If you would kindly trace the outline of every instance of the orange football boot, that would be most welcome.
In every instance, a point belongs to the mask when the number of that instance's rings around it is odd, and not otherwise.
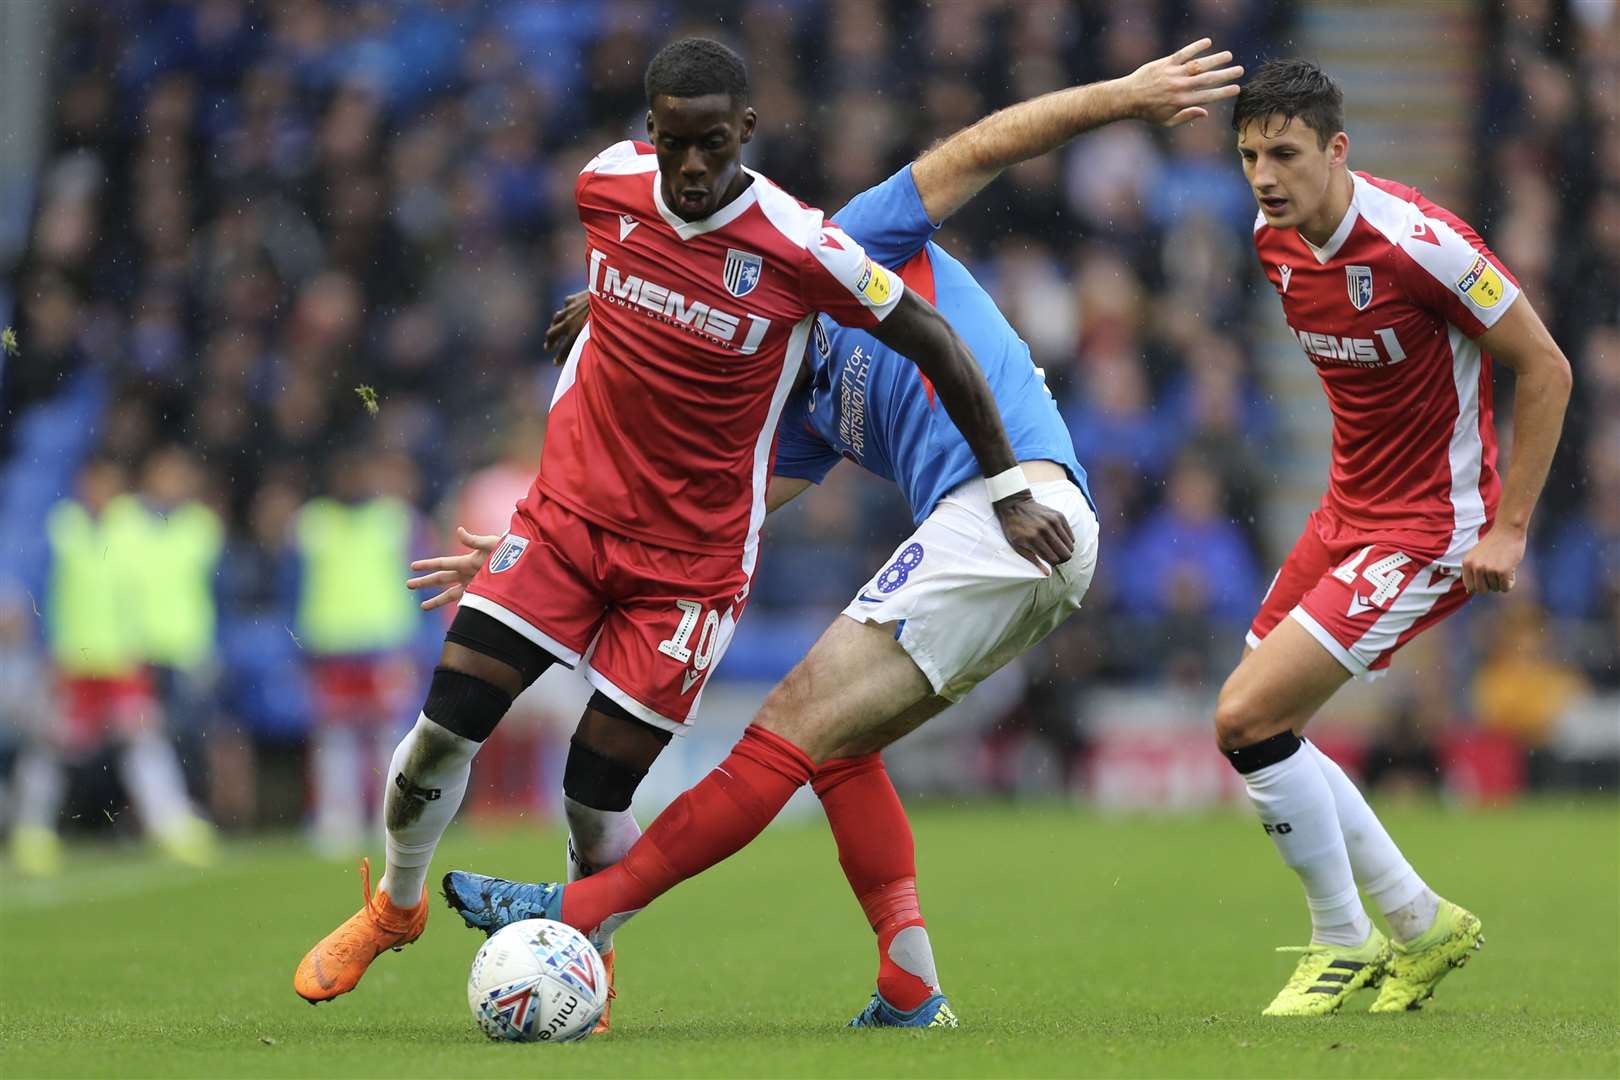
[[[600,955],[608,981],[608,1001],[599,1020],[593,1029],[593,1034],[602,1034],[610,1031],[610,1017],[612,1002],[616,995],[614,987],[614,960],[616,950],[611,949]]]
[[[329,1000],[354,989],[374,959],[386,949],[399,950],[419,937],[425,929],[428,911],[425,889],[419,904],[409,909],[396,906],[385,892],[372,893],[368,859],[363,859],[361,869],[364,903],[361,909],[324,938],[305,956],[295,972],[293,985],[296,992],[313,1005]]]

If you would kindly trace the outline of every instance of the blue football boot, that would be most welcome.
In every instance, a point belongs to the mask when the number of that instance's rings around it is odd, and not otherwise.
[[[560,920],[564,885],[557,883],[524,883],[460,871],[451,871],[443,877],[443,893],[451,908],[460,915],[468,927],[478,929],[489,935],[514,922],[537,918]]]
[[[903,1027],[912,1028],[959,1028],[958,1019],[945,996],[940,993],[934,994],[913,1010],[901,1011],[892,1006],[879,993],[874,993],[872,999],[863,1011],[848,1023],[847,1027],[856,1028]]]

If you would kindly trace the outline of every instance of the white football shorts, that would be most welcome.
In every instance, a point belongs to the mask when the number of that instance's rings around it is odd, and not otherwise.
[[[1046,636],[1080,606],[1095,571],[1099,532],[1098,519],[1078,487],[1066,479],[1032,484],[1035,500],[1066,515],[1075,535],[1075,553],[1048,576],[1012,549],[1000,528],[981,479],[973,479],[951,491],[842,612],[860,623],[896,623],[896,638],[926,676],[937,694],[955,703],[996,670]]]

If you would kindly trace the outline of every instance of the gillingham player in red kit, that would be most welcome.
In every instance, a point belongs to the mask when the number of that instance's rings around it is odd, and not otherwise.
[[[994,523],[974,456],[914,366],[865,332],[820,320],[798,385],[782,414],[767,504],[781,506],[845,459],[898,485],[918,525],[773,693],[746,741],[750,753],[792,755],[770,735],[803,718],[815,729],[784,737],[816,763],[809,783],[823,806],[845,876],[877,939],[879,963],[874,993],[850,1027],[956,1027],[958,1020],[942,989],[919,899],[914,840],[880,754],[885,746],[963,696],[985,677],[1053,629],[1079,605],[1094,571],[1099,529],[1068,432],[1026,345],[965,267],[931,239],[937,229],[1006,168],[1054,150],[1084,130],[1132,117],[1172,126],[1208,116],[1204,106],[1236,94],[1242,70],[1203,38],[1120,79],[1061,90],[1005,108],[949,137],[839,210],[834,219],[876,259],[927,296],[968,342],[990,383],[1022,469],[1043,504],[1068,511],[1077,541],[1074,556],[1048,576],[1011,551]],[[452,870],[444,879],[445,897],[470,926],[486,931],[546,912],[561,888]],[[454,600],[502,538],[466,536],[473,553],[415,562],[412,588],[447,586],[425,608]],[[551,326],[559,346],[584,330],[586,296],[571,297]],[[769,820],[769,795],[729,814],[728,842]],[[703,829],[684,825],[679,814],[659,820],[702,844]]]
[[[1300,733],[1317,710],[1351,677],[1377,677],[1404,643],[1461,607],[1471,594],[1510,590],[1526,547],[1526,530],[1556,447],[1571,383],[1570,366],[1508,271],[1468,225],[1412,188],[1348,169],[1340,90],[1317,67],[1298,60],[1268,62],[1243,86],[1232,117],[1243,168],[1260,208],[1253,238],[1267,278],[1280,296],[1288,326],[1320,376],[1333,413],[1332,466],[1326,495],[1285,560],[1252,625],[1243,659],[1221,689],[1215,719],[1217,743],[1242,777],[1266,832],[1304,884],[1313,930],[1296,970],[1264,1014],[1290,1016],[1332,1013],[1359,987],[1382,985],[1372,1012],[1416,1010],[1446,973],[1465,962],[1483,939],[1477,916],[1436,895],[1412,869],[1345,772]],[[1499,478],[1492,404],[1492,361],[1516,371],[1515,432],[1509,473]],[[1394,942],[1371,925],[1358,894],[1358,885],[1381,909]]]
[[[818,311],[863,330],[915,362],[971,448],[993,499],[993,514],[1011,549],[1034,563],[1064,564],[1075,552],[1068,518],[1036,502],[1024,480],[986,379],[967,347],[935,309],[836,227],[739,162],[755,123],[742,59],[717,42],[688,38],[661,49],[646,72],[649,144],[621,142],[591,160],[576,183],[576,201],[588,243],[589,328],[574,343],[552,403],[539,475],[512,517],[508,534],[469,587],[451,627],[419,721],[395,751],[385,786],[386,874],[360,910],[312,948],[295,971],[294,990],[313,1003],[351,991],[380,951],[414,942],[426,925],[425,882],[431,855],[465,793],[472,758],[517,695],[555,661],[579,667],[596,691],[572,741],[564,782],[572,838],[602,826],[596,811],[625,811],[634,787],[668,739],[694,719],[705,680],[723,653],[745,604],[755,563],[777,421],[799,368]],[[634,818],[620,812],[613,844],[623,851],[634,840]]]

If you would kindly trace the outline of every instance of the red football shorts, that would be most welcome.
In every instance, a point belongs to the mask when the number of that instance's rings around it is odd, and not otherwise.
[[[73,753],[87,752],[98,748],[110,737],[128,738],[159,728],[163,718],[148,675],[141,671],[118,677],[90,677],[59,675],[58,686],[62,702],[62,726],[54,733],[54,740],[63,750]]]
[[[1406,642],[1460,608],[1467,598],[1455,557],[1442,564],[1452,544],[1452,535],[1411,531],[1371,532],[1346,525],[1330,509],[1320,508],[1309,516],[1305,529],[1281,566],[1246,637],[1253,648],[1286,616],[1292,616],[1354,675],[1376,678]]]
[[[570,667],[582,667],[586,681],[637,718],[664,729],[681,733],[695,717],[704,684],[728,645],[745,604],[750,577],[742,556],[683,552],[628,538],[583,518],[533,488],[512,514],[509,531],[470,585],[460,604],[498,619]]]
[[[407,715],[420,690],[414,665],[405,653],[386,653],[375,655],[324,657],[312,659],[309,664],[310,682],[316,723],[338,727],[371,728],[394,725]]]

